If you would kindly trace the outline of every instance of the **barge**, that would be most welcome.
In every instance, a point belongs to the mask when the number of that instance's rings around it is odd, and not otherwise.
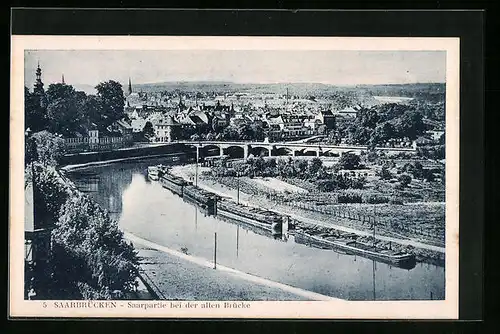
[[[217,202],[217,214],[229,218],[271,231],[276,234],[281,234],[284,217],[274,212],[254,207],[246,206],[225,200],[221,200]]]
[[[160,181],[163,187],[182,197],[183,195],[183,190],[185,186],[193,184],[189,181],[187,181],[180,177],[171,174],[167,171],[165,171],[162,175],[160,179]]]
[[[323,238],[305,233],[301,231],[295,231],[295,241],[299,243],[312,244],[323,247],[322,248],[339,250],[348,254],[357,255],[403,268],[407,269],[411,269],[415,267],[416,263],[415,255],[403,252],[399,252],[387,249],[380,248],[375,246],[355,241],[328,240]]]
[[[147,172],[149,179],[153,181],[157,181],[159,179],[159,175],[160,167],[158,166],[150,166],[147,168]]]
[[[187,185],[183,187],[183,200],[191,202],[205,210],[206,210],[207,214],[211,215],[215,215],[217,212],[217,195],[210,192],[204,190],[196,186],[192,185]]]

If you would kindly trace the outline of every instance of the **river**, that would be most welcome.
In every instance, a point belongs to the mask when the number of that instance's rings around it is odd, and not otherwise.
[[[142,238],[179,251],[183,250],[191,255],[212,260],[214,251],[214,236],[217,232],[217,263],[275,281],[329,296],[351,300],[416,300],[445,299],[445,268],[418,262],[415,268],[408,270],[373,261],[362,257],[338,253],[332,250],[323,250],[296,243],[292,235],[287,238],[276,238],[267,233],[249,228],[242,224],[227,221],[205,215],[195,207],[178,196],[165,189],[157,182],[147,180],[146,171],[147,166],[161,163],[167,164],[162,158],[98,166],[94,166],[69,172],[68,176],[72,179],[80,190],[89,194],[118,221],[121,229]]]

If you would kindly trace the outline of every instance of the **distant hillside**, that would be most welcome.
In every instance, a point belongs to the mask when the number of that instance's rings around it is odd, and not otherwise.
[[[92,94],[96,94],[96,90],[95,90],[94,86],[86,84],[71,84],[75,89],[77,91],[82,91],[86,93],[87,95]]]
[[[364,93],[368,95],[400,96],[409,97],[418,97],[423,94],[435,94],[444,96],[445,90],[445,83],[439,83],[396,84],[386,85],[368,85],[346,86],[339,86],[317,83],[283,83],[261,84],[255,84],[224,82],[164,82],[160,83],[138,84],[133,86],[135,91],[153,92],[158,91],[171,91],[198,92],[217,93],[215,94],[240,92],[249,93],[260,93],[285,94],[288,87],[289,94],[303,96],[309,95],[322,96],[342,92],[351,92]]]

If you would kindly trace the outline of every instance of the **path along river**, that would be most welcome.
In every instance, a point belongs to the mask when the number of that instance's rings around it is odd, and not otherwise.
[[[161,186],[158,182],[152,182],[147,179],[146,170],[147,166],[161,163],[168,164],[164,159],[150,159],[76,169],[68,173],[79,189],[87,193],[108,210],[113,217],[117,219],[122,230],[157,244],[212,261],[214,252],[214,234],[217,233],[217,262],[225,266],[274,281],[325,295],[348,300],[414,300],[445,299],[445,273],[444,268],[428,264],[417,263],[415,268],[408,270],[373,261],[362,257],[343,254],[330,250],[319,249],[295,242],[293,235],[277,239],[268,233],[250,228],[244,225],[219,219],[211,216],[206,216],[194,206]]]

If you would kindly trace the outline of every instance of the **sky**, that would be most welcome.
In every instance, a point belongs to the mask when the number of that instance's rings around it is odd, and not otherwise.
[[[326,51],[276,50],[199,50],[144,51],[134,50],[30,50],[25,52],[25,85],[31,89],[35,80],[35,72],[38,61],[42,69],[42,80],[46,86],[51,83],[60,82],[63,73],[67,84],[96,86],[101,81],[114,80],[126,85],[130,76],[133,84],[178,81],[228,81],[238,83],[318,83],[338,85],[420,83],[444,83],[446,76],[446,51],[346,51],[330,50]]]

